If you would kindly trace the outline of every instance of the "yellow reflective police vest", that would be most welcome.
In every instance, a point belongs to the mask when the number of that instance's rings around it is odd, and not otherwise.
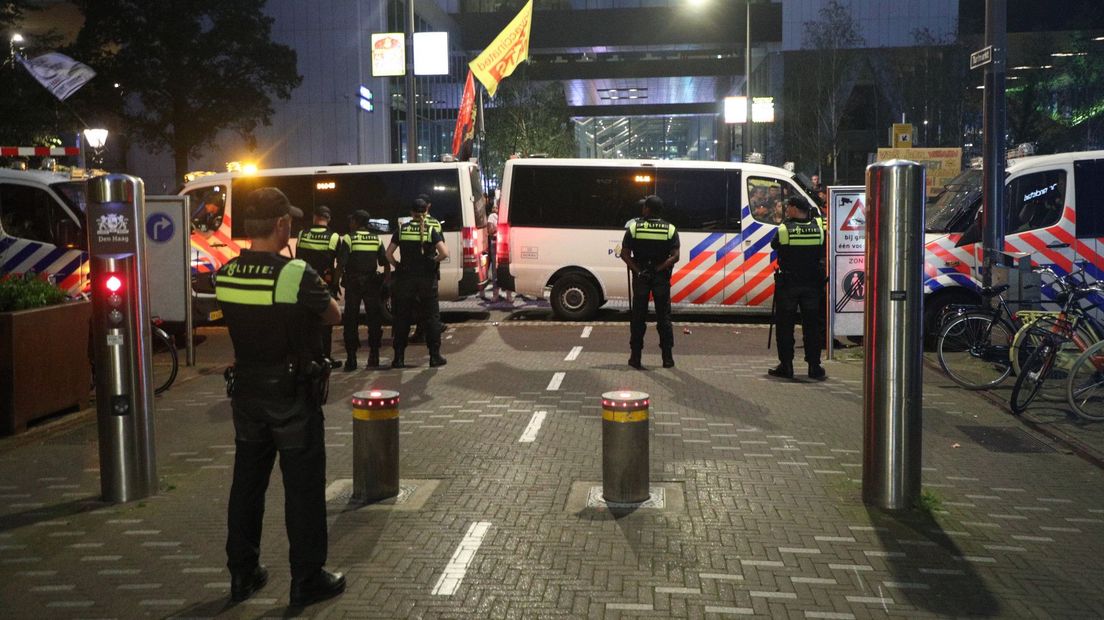
[[[297,302],[301,282],[307,265],[305,261],[298,259],[291,260],[282,266],[270,265],[240,265],[238,259],[233,259],[221,268],[216,277],[216,298],[219,303],[255,306],[271,306],[277,304],[293,304]]]
[[[816,219],[806,221],[788,220],[778,226],[778,239],[780,245],[801,246],[816,246],[824,244],[824,230]]]
[[[651,220],[638,218],[631,221],[629,225],[629,232],[633,239],[659,241],[664,241],[673,238],[676,230],[675,226],[662,220]]]
[[[424,221],[424,226],[417,220],[413,219],[403,224],[399,231],[398,240],[401,241],[424,243],[429,243],[432,238],[432,232],[441,233],[442,228],[440,222],[433,218],[427,216]]]
[[[377,234],[372,232],[359,230],[351,233],[345,236],[344,240],[349,248],[350,253],[364,252],[374,254],[379,250],[382,244]]]
[[[336,252],[339,243],[341,238],[339,234],[321,226],[318,226],[300,231],[298,238],[297,247],[300,250],[310,250],[323,252],[327,251]]]

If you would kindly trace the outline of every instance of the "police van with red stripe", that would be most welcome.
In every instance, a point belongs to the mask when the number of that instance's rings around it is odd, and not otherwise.
[[[792,195],[815,205],[808,180],[781,168],[758,164],[696,161],[527,158],[506,161],[497,235],[497,274],[499,286],[528,296],[548,298],[557,317],[570,320],[588,320],[608,300],[629,298],[626,271],[618,256],[626,222],[640,215],[639,199],[655,193],[666,202],[663,217],[678,227],[682,258],[675,266],[670,284],[673,304],[709,304],[737,308],[750,313],[770,313],[777,256],[769,244],[783,218],[783,201]]]
[[[50,279],[69,295],[76,296],[87,289],[89,268],[84,220],[85,202],[85,180],[82,175],[41,170],[0,169],[0,275],[34,273]]]
[[[409,205],[422,193],[431,199],[430,215],[440,221],[450,258],[441,264],[439,294],[442,301],[455,300],[481,291],[489,280],[487,221],[480,170],[474,162],[441,162],[434,163],[366,165],[343,165],[247,170],[197,175],[186,183],[179,193],[191,197],[193,266],[196,303],[213,317],[218,317],[210,275],[248,245],[240,218],[234,217],[234,202],[258,187],[277,187],[285,193],[293,204],[305,210],[304,222],[295,222],[291,242],[293,251],[299,227],[310,226],[314,208],[325,205],[332,211],[331,228],[342,234],[348,233],[348,216],[362,208],[386,230],[397,230],[398,222],[409,216]],[[391,236],[383,233],[381,238],[385,245]]]
[[[1104,278],[1104,150],[1016,158],[1007,167],[1005,202],[1005,251],[1029,255],[1033,267],[1049,267],[1062,276],[1083,267],[1089,282]],[[982,170],[970,169],[953,180],[927,209],[925,277],[925,327],[930,333],[946,304],[979,302],[982,250],[979,215],[982,201]],[[1053,301],[1058,294],[1051,286],[1043,286],[1043,301]]]

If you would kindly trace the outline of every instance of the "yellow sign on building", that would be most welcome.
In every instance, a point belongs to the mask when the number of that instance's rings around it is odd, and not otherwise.
[[[884,161],[894,159],[904,159],[919,162],[925,166],[926,174],[926,189],[928,198],[938,194],[944,186],[961,172],[962,149],[958,148],[879,148],[877,154],[878,161]]]
[[[914,128],[912,124],[902,123],[894,123],[891,129],[891,138],[890,143],[892,148],[911,148],[913,145],[913,136]]]

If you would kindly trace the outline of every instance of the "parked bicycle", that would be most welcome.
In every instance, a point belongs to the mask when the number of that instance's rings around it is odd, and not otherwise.
[[[1104,339],[1087,349],[1073,364],[1067,384],[1067,398],[1075,413],[1084,419],[1092,421],[1099,421],[1104,420]]]
[[[173,384],[178,373],[179,363],[175,339],[160,326],[164,323],[159,318],[154,317],[151,322],[152,382],[155,394],[159,395],[168,390]]]
[[[1081,302],[1091,296],[1104,293],[1104,283],[1098,282],[1092,284],[1075,286],[1061,296],[1063,307],[1056,317],[1041,317],[1026,327],[1025,340],[1033,349],[1021,369],[1011,395],[1011,407],[1014,414],[1020,415],[1040,392],[1048,379],[1064,380],[1068,381],[1073,377],[1072,370],[1077,358],[1071,359],[1073,349],[1080,352],[1082,357],[1096,342],[1085,339],[1086,330],[1081,328],[1084,323],[1093,321],[1081,307]],[[1075,387],[1074,392],[1079,393]]]

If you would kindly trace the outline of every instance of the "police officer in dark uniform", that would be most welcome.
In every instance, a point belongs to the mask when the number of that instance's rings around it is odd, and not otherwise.
[[[350,217],[350,233],[344,238],[344,245],[347,249],[343,267],[343,280],[345,289],[344,332],[344,343],[347,355],[344,370],[351,371],[357,368],[357,352],[360,343],[358,329],[360,308],[363,303],[368,322],[369,342],[370,351],[367,366],[376,368],[379,364],[379,352],[382,336],[381,290],[390,273],[391,267],[378,234],[370,228],[370,214],[364,210],[357,210]],[[382,275],[378,270],[379,265],[385,267]]]
[[[791,197],[786,200],[785,221],[779,225],[771,246],[777,253],[778,269],[775,274],[775,296],[777,336],[777,348],[780,365],[767,371],[769,375],[782,378],[793,378],[794,331],[797,314],[800,308],[803,332],[803,341],[809,377],[818,380],[826,379],[826,374],[820,363],[820,352],[823,340],[820,334],[819,315],[825,282],[824,252],[825,248],[825,231],[817,220],[811,216],[811,205],[799,197]]]
[[[323,412],[329,369],[322,354],[321,326],[339,321],[339,308],[316,271],[302,260],[280,256],[290,237],[292,217],[302,217],[302,210],[292,206],[282,191],[267,186],[245,196],[241,217],[252,246],[224,265],[216,274],[216,292],[234,347],[235,363],[227,372],[227,384],[232,406],[236,448],[232,486],[229,500],[226,550],[231,578],[231,598],[236,602],[245,600],[267,583],[268,572],[259,562],[265,495],[275,458],[279,454],[285,492],[285,516],[290,552],[292,606],[302,606],[340,594],[345,589],[345,577],[323,570],[327,555],[327,528],[325,502],[325,454]]]
[[[680,243],[676,227],[660,218],[664,207],[662,199],[654,194],[640,201],[643,216],[630,221],[622,241],[621,257],[632,272],[632,301],[630,331],[630,344],[631,352],[628,364],[633,368],[642,369],[641,354],[645,332],[649,295],[654,299],[663,367],[668,368],[675,366],[672,352],[673,346],[673,330],[671,320],[670,280],[673,266],[680,259]]]
[[[447,362],[440,354],[440,319],[438,295],[439,264],[449,257],[439,221],[427,217],[428,203],[419,197],[411,205],[411,219],[401,225],[387,247],[386,253],[388,261],[395,267],[396,277],[392,292],[393,298],[393,339],[394,355],[391,368],[405,368],[404,354],[407,343],[410,325],[416,319],[422,319],[426,335],[426,342],[430,356],[430,367],[444,366]],[[400,261],[395,258],[396,248],[400,254]]]
[[[425,342],[425,325],[426,321],[425,317],[421,316],[416,312],[413,320],[414,328],[414,333],[408,341],[414,343],[421,343]],[[442,229],[440,221],[432,216],[431,211],[433,206],[429,195],[423,193],[418,195],[416,199],[424,201],[426,205],[426,214],[425,218],[428,225],[437,227]],[[444,323],[438,320],[437,328],[442,335],[448,328]]]
[[[298,236],[296,252],[296,257],[302,259],[317,272],[329,289],[335,299],[339,293],[340,272],[339,255],[344,251],[341,245],[341,235],[329,228],[332,213],[326,205],[315,208],[313,220],[314,225],[310,228],[301,230]],[[322,328],[322,348],[324,356],[331,359],[333,325],[327,325]],[[335,368],[341,365],[339,361],[333,361],[331,365]]]

